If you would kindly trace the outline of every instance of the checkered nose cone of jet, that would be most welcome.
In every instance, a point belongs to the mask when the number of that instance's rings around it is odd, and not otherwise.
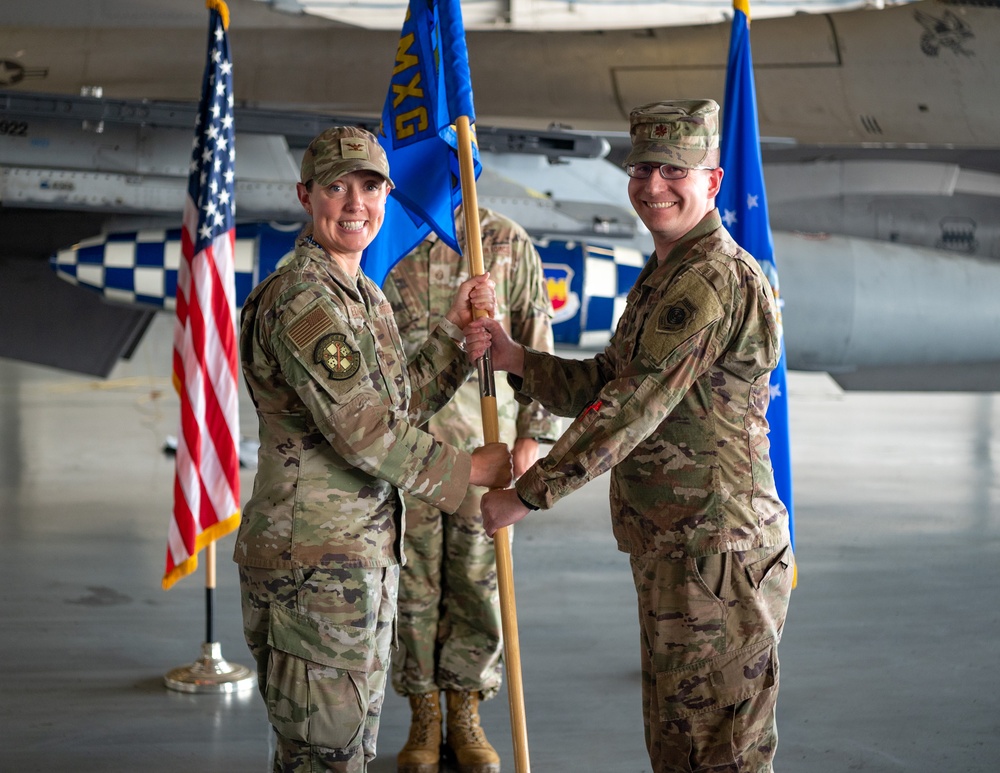
[[[647,257],[633,248],[549,239],[535,241],[544,264],[546,282],[554,313],[553,332],[556,343],[568,345],[603,345],[624,310],[626,297]],[[52,269],[65,280],[97,292],[110,301],[172,310],[176,306],[177,270],[181,259],[180,229],[112,234],[83,241],[51,257]],[[240,307],[254,286],[275,269],[279,260],[293,249],[299,225],[253,223],[236,227],[236,304]]]
[[[181,229],[122,233],[92,238],[58,252],[51,260],[51,265],[56,274],[65,280],[100,293],[109,301],[149,306],[165,309],[174,309],[176,304],[177,274],[181,258]],[[240,306],[260,277],[257,256],[262,229],[253,225],[236,228],[235,263],[236,305]],[[294,241],[295,232],[283,235],[289,250]]]

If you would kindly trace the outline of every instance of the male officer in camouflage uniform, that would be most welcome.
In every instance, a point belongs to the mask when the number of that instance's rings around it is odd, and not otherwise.
[[[470,483],[493,486],[510,480],[510,456],[501,443],[468,452],[443,443],[417,428],[465,382],[473,367],[456,340],[472,317],[469,301],[482,309],[492,295],[488,280],[477,278],[459,288],[451,309],[408,365],[389,306],[379,288],[359,270],[362,252],[381,226],[390,179],[386,156],[372,134],[354,127],[334,127],[314,138],[303,159],[297,196],[312,220],[297,240],[294,257],[254,289],[243,308],[240,347],[243,371],[260,423],[259,464],[252,495],[244,508],[234,554],[240,570],[245,635],[257,664],[259,684],[277,740],[273,770],[363,773],[374,754],[387,673],[403,539],[401,489],[449,512],[459,507]]]
[[[404,497],[407,561],[400,574],[398,635],[399,649],[392,655],[393,688],[409,698],[413,718],[408,740],[397,758],[397,773],[437,773],[442,740],[440,691],[447,692],[447,749],[461,773],[498,773],[501,761],[479,725],[478,700],[493,697],[500,688],[502,638],[494,545],[483,529],[479,503],[485,489],[471,487],[459,509],[452,514],[408,496]],[[484,266],[496,286],[498,317],[514,339],[540,351],[552,352],[551,308],[540,258],[524,229],[508,218],[483,208],[479,210]],[[467,261],[433,234],[392,269],[383,287],[392,308],[408,355],[414,353],[438,323],[457,287],[469,277]],[[539,440],[551,442],[559,433],[559,421],[535,402],[520,406],[508,384],[496,384],[500,438],[513,447],[515,477],[536,461]],[[473,380],[462,387],[452,402],[432,418],[427,428],[439,440],[470,451],[482,442],[482,416],[478,384]],[[464,216],[459,209],[456,226],[460,243],[464,243]]]
[[[521,519],[532,509],[547,508],[594,477],[610,470],[613,530],[621,550],[629,553],[639,603],[646,740],[654,772],[770,773],[777,739],[774,712],[778,683],[777,646],[785,618],[792,577],[787,513],[775,493],[767,435],[768,374],[779,361],[775,300],[758,263],[727,234],[714,203],[723,175],[719,162],[718,107],[713,101],[672,101],[641,106],[631,113],[632,149],[626,163],[631,203],[653,237],[655,250],[629,294],[626,309],[605,352],[588,361],[565,360],[529,351],[511,342],[496,324],[474,322],[492,337],[494,367],[508,371],[521,399],[534,397],[559,415],[577,417],[552,449],[507,491],[490,492],[482,501],[487,533]],[[477,332],[466,341],[475,358],[483,345]]]

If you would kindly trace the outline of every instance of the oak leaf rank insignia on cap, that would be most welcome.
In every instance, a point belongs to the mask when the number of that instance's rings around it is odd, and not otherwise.
[[[658,163],[682,168],[709,169],[719,166],[720,154],[719,107],[712,99],[698,100],[671,100],[652,103],[634,108],[630,114],[630,133],[632,148],[624,165],[638,163]]]

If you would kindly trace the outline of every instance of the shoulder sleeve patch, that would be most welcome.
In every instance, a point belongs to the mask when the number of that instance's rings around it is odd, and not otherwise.
[[[717,290],[710,281],[696,271],[690,270],[677,278],[647,320],[640,338],[640,346],[654,362],[661,363],[683,343],[722,317],[724,312]]]
[[[288,361],[281,366],[290,383],[300,389],[312,381],[319,390],[337,400],[339,395],[346,395],[360,382],[366,372],[366,354],[351,325],[327,299],[322,298],[313,301],[295,317],[279,335],[287,350]]]

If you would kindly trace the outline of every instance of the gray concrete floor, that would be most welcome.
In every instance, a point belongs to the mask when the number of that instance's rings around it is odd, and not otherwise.
[[[799,576],[783,643],[777,770],[782,773],[907,772],[992,773],[1000,768],[1000,559],[1000,490],[998,486],[1000,407],[994,395],[842,393],[823,375],[790,374]],[[172,461],[160,452],[165,437],[176,432],[177,401],[169,385],[170,317],[160,318],[133,359],[102,382],[0,359],[0,758],[0,772],[267,771],[268,725],[256,690],[240,695],[192,695],[164,689],[162,675],[197,658],[204,633],[204,576],[201,571],[164,593],[160,588],[172,486]],[[607,480],[600,480],[517,528],[513,553],[530,758],[536,773],[648,771],[641,730],[636,612],[627,558],[613,547],[607,509]],[[250,664],[240,629],[238,591],[231,536],[220,541],[216,631],[227,660]],[[391,694],[384,708],[379,757],[369,770],[389,773],[409,720],[403,700]],[[506,691],[483,707],[484,723],[509,772],[514,772]],[[244,402],[243,432],[256,433],[252,409]],[[246,471],[242,483],[249,493],[253,472]]]

